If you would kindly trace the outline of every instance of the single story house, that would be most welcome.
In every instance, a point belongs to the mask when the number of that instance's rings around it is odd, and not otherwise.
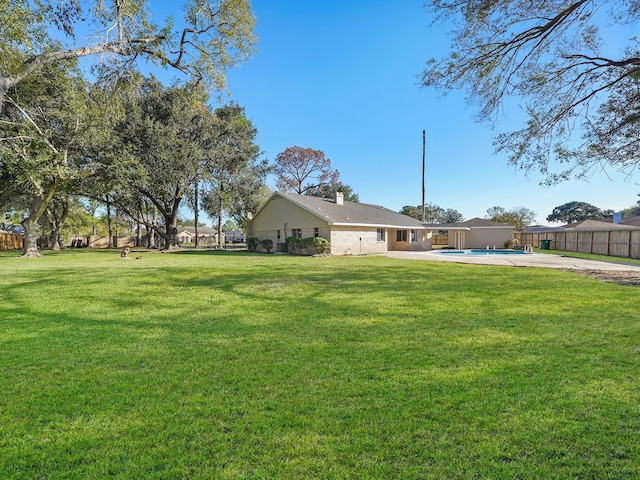
[[[640,227],[640,216],[633,216],[626,219],[623,218],[620,224],[624,225]]]
[[[628,223],[615,223],[597,220],[583,220],[578,222],[567,224],[560,228],[565,231],[586,230],[590,231],[601,230],[633,230],[638,228],[638,227]]]
[[[430,246],[430,236],[420,221],[377,205],[344,201],[343,194],[338,192],[333,199],[277,192],[275,191],[248,222],[248,237],[254,237],[260,240],[271,239],[277,252],[286,251],[286,237],[302,238],[313,237],[323,237],[331,243],[331,255],[356,255],[381,253],[393,250],[428,250]]]
[[[216,229],[204,227],[198,227],[198,243],[201,244],[214,245],[218,244],[218,234]],[[178,233],[177,237],[180,244],[189,243],[195,243],[195,227],[191,226],[184,227],[180,226],[178,228]],[[222,238],[223,244],[225,240],[225,235],[223,231]]]
[[[505,243],[513,238],[514,226],[477,217],[466,221],[449,224],[429,224],[424,226],[433,231],[448,230],[448,247],[458,249],[483,248],[504,248]]]

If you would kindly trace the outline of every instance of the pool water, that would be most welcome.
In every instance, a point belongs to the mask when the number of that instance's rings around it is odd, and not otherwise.
[[[472,249],[468,250],[444,250],[439,253],[449,255],[515,255],[519,255],[526,254],[526,252],[519,250],[497,249]]]

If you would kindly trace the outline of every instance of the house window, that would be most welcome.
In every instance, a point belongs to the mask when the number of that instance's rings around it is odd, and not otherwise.
[[[302,229],[292,229],[292,236],[295,238],[301,239],[302,237]]]
[[[380,242],[384,242],[385,240],[385,229],[379,228],[377,230],[377,241]]]
[[[417,230],[412,229],[411,232],[411,242],[417,242]]]
[[[314,227],[314,237],[318,237],[319,235],[319,229],[318,227]]]
[[[277,239],[280,240],[281,238],[281,231],[279,230],[277,230]]]
[[[396,230],[397,236],[396,240],[399,242],[407,242],[407,230]]]

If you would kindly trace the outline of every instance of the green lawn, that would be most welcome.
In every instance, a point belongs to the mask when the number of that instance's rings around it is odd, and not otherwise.
[[[0,253],[0,479],[141,478],[185,479],[288,478],[349,478],[636,479],[640,474],[640,316],[638,288],[606,283],[564,271],[397,260],[382,257],[312,258],[216,252],[166,254],[144,253],[142,260],[121,260],[118,252],[80,251],[49,253],[37,260],[18,259],[15,252]]]

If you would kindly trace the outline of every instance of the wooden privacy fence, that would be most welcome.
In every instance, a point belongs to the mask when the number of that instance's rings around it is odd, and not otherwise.
[[[435,245],[448,245],[448,234],[434,234],[432,238],[432,244]]]
[[[640,230],[632,230],[628,229],[620,230],[610,229],[612,230],[584,230],[568,231],[527,233],[515,232],[514,237],[523,245],[531,244],[534,248],[539,248],[542,240],[551,240],[550,249],[557,250],[631,258],[640,258]]]
[[[4,233],[0,233],[0,251],[11,250],[17,250],[23,248],[23,236],[18,234]]]

